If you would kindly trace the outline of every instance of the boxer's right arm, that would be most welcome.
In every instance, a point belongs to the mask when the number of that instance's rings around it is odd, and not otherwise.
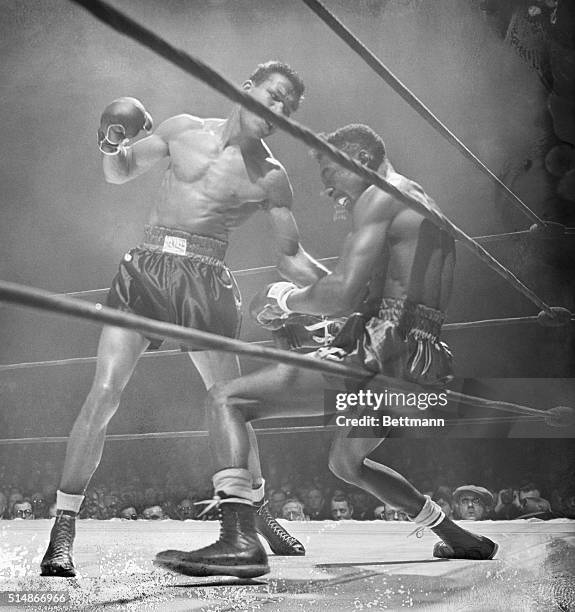
[[[102,160],[104,175],[107,182],[115,184],[120,184],[130,181],[146,172],[161,160],[169,156],[169,142],[177,133],[189,129],[199,129],[202,124],[201,120],[189,115],[179,115],[169,118],[160,124],[154,133],[132,144],[119,144],[118,154],[102,154]]]

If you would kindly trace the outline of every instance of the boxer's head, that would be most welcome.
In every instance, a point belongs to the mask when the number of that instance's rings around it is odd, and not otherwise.
[[[325,141],[337,148],[359,163],[373,170],[379,169],[386,157],[385,145],[382,139],[368,126],[361,124],[350,124],[328,134],[321,135]],[[336,214],[340,208],[342,213],[339,218],[344,218],[343,211],[354,203],[370,184],[367,180],[337,163],[321,152],[312,153],[320,165],[320,178],[325,188],[322,194],[332,199],[336,208]]]
[[[256,69],[244,83],[243,88],[249,95],[277,114],[288,117],[297,110],[302,99],[305,87],[301,78],[291,67],[284,63],[277,61],[270,61],[263,64],[258,65]],[[266,120],[242,107],[239,107],[240,124],[243,130],[248,132],[253,138],[264,138],[272,134],[275,130],[275,126]]]

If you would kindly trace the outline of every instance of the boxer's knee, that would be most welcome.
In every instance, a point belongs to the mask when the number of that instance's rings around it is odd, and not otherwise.
[[[241,411],[241,407],[238,402],[234,400],[234,389],[232,384],[228,382],[221,382],[213,385],[209,391],[207,396],[206,405],[208,414],[208,418],[212,421],[223,421],[230,417],[237,408]]]
[[[86,427],[95,427],[97,428],[105,426],[116,412],[121,399],[122,389],[112,384],[106,382],[102,382],[93,385],[83,405],[78,418]]]

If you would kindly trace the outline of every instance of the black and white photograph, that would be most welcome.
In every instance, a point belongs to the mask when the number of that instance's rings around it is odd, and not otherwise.
[[[1,163],[0,244],[0,610],[348,612],[362,610],[575,612],[575,1],[563,0],[0,0]]]

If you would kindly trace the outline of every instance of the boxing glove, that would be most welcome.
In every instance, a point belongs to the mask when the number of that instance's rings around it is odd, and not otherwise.
[[[269,330],[277,330],[282,326],[285,320],[291,312],[286,305],[286,301],[291,292],[297,288],[295,284],[283,281],[280,281],[269,285],[255,295],[250,304],[249,310],[251,315],[260,325]]]
[[[134,137],[142,130],[149,132],[153,126],[153,120],[140,101],[131,97],[120,97],[107,106],[102,115],[98,132],[98,145],[101,152],[107,155],[115,155],[119,153],[121,145],[127,140]]]

